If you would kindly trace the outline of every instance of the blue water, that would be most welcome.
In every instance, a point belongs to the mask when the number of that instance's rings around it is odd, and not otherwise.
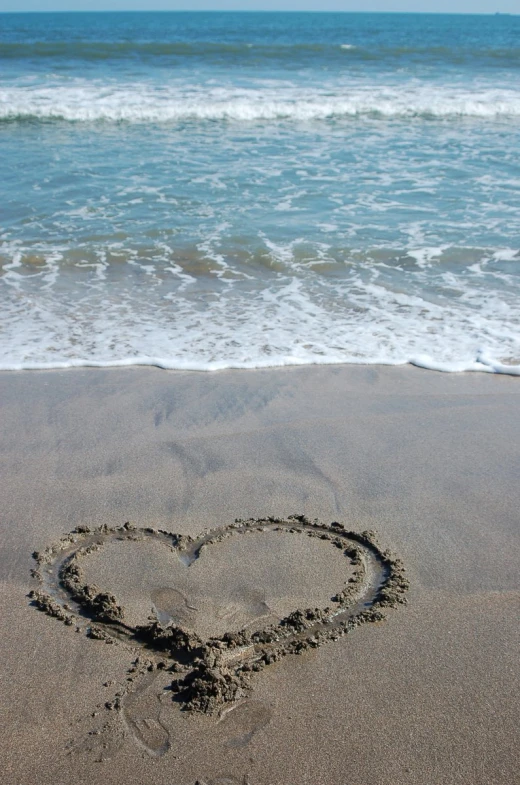
[[[520,370],[520,17],[362,14],[149,13],[0,15],[0,288],[2,300],[0,368],[153,363],[170,368],[212,369],[334,362],[413,363],[445,370]]]

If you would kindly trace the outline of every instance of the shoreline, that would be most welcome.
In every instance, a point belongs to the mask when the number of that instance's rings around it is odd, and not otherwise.
[[[0,527],[2,578],[1,654],[6,678],[0,712],[7,731],[0,743],[7,785],[101,784],[208,785],[296,785],[301,782],[424,785],[455,781],[469,785],[512,783],[519,765],[515,744],[519,682],[515,655],[520,537],[517,524],[519,500],[520,389],[513,378],[500,374],[436,374],[410,367],[326,365],[207,373],[146,368],[74,369],[41,373],[0,372],[0,397],[4,517]],[[126,522],[197,537],[203,530],[229,525],[237,518],[293,515],[341,522],[350,530],[376,529],[383,545],[401,555],[410,581],[408,605],[392,611],[384,622],[364,625],[338,640],[272,664],[254,677],[251,693],[220,717],[186,716],[172,701],[165,673],[146,673],[121,710],[105,707],[126,682],[133,658],[127,647],[88,639],[29,605],[31,556],[79,525],[119,527]],[[274,567],[262,578],[269,603],[281,584]],[[241,582],[253,571],[244,555],[234,568]],[[134,557],[127,587],[142,580]],[[221,575],[206,554],[210,577]]]
[[[273,365],[268,361],[260,362],[255,365],[249,365],[245,363],[226,364],[216,363],[202,367],[196,363],[176,364],[165,359],[150,357],[139,357],[108,361],[100,361],[81,359],[75,359],[53,363],[26,363],[0,364],[0,373],[7,373],[29,371],[56,371],[85,369],[154,368],[167,371],[193,373],[210,373],[232,371],[256,371],[260,370],[275,371],[290,368],[350,367],[403,368],[409,367],[449,374],[478,373],[503,374],[513,376],[520,376],[520,364],[506,363],[491,359],[486,353],[478,351],[474,361],[438,362],[427,356],[422,356],[402,361],[362,360],[356,361],[351,359],[347,361],[332,359],[300,360],[292,357],[283,358],[283,362]]]

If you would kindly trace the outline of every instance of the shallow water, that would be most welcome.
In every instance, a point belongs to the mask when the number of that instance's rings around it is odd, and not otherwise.
[[[520,116],[520,18],[505,16],[480,17],[354,14],[152,14],[3,15],[0,21],[0,144],[1,168],[0,277],[4,328],[0,337],[0,368],[147,363],[202,370],[331,362],[416,363],[431,368],[520,371],[520,163],[518,153],[518,120]]]

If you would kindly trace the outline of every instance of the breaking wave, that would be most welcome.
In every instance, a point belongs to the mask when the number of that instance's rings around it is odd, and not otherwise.
[[[302,122],[361,117],[386,118],[515,118],[520,116],[520,91],[511,88],[493,89],[443,86],[437,89],[433,84],[405,84],[397,86],[363,86],[335,88],[335,94],[292,87],[271,89],[234,89],[221,88],[205,91],[199,87],[182,87],[142,84],[102,84],[83,81],[77,84],[48,87],[14,86],[0,89],[0,121],[38,121],[155,123],[206,121],[252,122],[259,121],[289,121]]]

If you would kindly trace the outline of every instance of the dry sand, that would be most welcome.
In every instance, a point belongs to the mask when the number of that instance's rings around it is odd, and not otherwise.
[[[414,369],[352,366],[202,374],[139,369],[0,373],[2,478],[0,654],[2,658],[0,700],[2,782],[6,785],[178,785],[363,785],[492,785],[518,782],[518,606],[520,434],[520,387],[517,379],[488,375],[446,375]],[[288,516],[293,513],[344,523],[349,530],[377,529],[382,542],[403,556],[411,583],[408,606],[391,610],[384,622],[364,625],[338,640],[272,664],[253,677],[251,696],[217,716],[181,712],[166,687],[172,677],[154,670],[137,679],[120,712],[104,708],[124,686],[135,654],[124,644],[107,645],[40,613],[29,602],[31,556],[77,526],[120,526],[125,522],[196,536],[206,528],[225,526],[238,517]],[[247,540],[206,558],[209,568],[197,587],[206,586],[198,623],[212,629],[220,607],[235,613],[235,625],[262,613],[263,603],[278,616],[308,597],[318,601],[338,579],[338,564],[311,552],[294,556],[300,566],[284,584],[293,546],[279,548],[283,571],[275,561],[258,574],[245,567]],[[128,550],[129,582],[121,553],[115,554],[111,588],[123,587],[136,614],[147,608],[137,586],[168,608],[173,596],[164,591],[169,566],[161,562],[157,588],[148,573],[155,561],[152,552],[140,558]],[[99,582],[110,568],[100,557],[88,567]],[[227,561],[233,574],[232,587],[225,585]]]

